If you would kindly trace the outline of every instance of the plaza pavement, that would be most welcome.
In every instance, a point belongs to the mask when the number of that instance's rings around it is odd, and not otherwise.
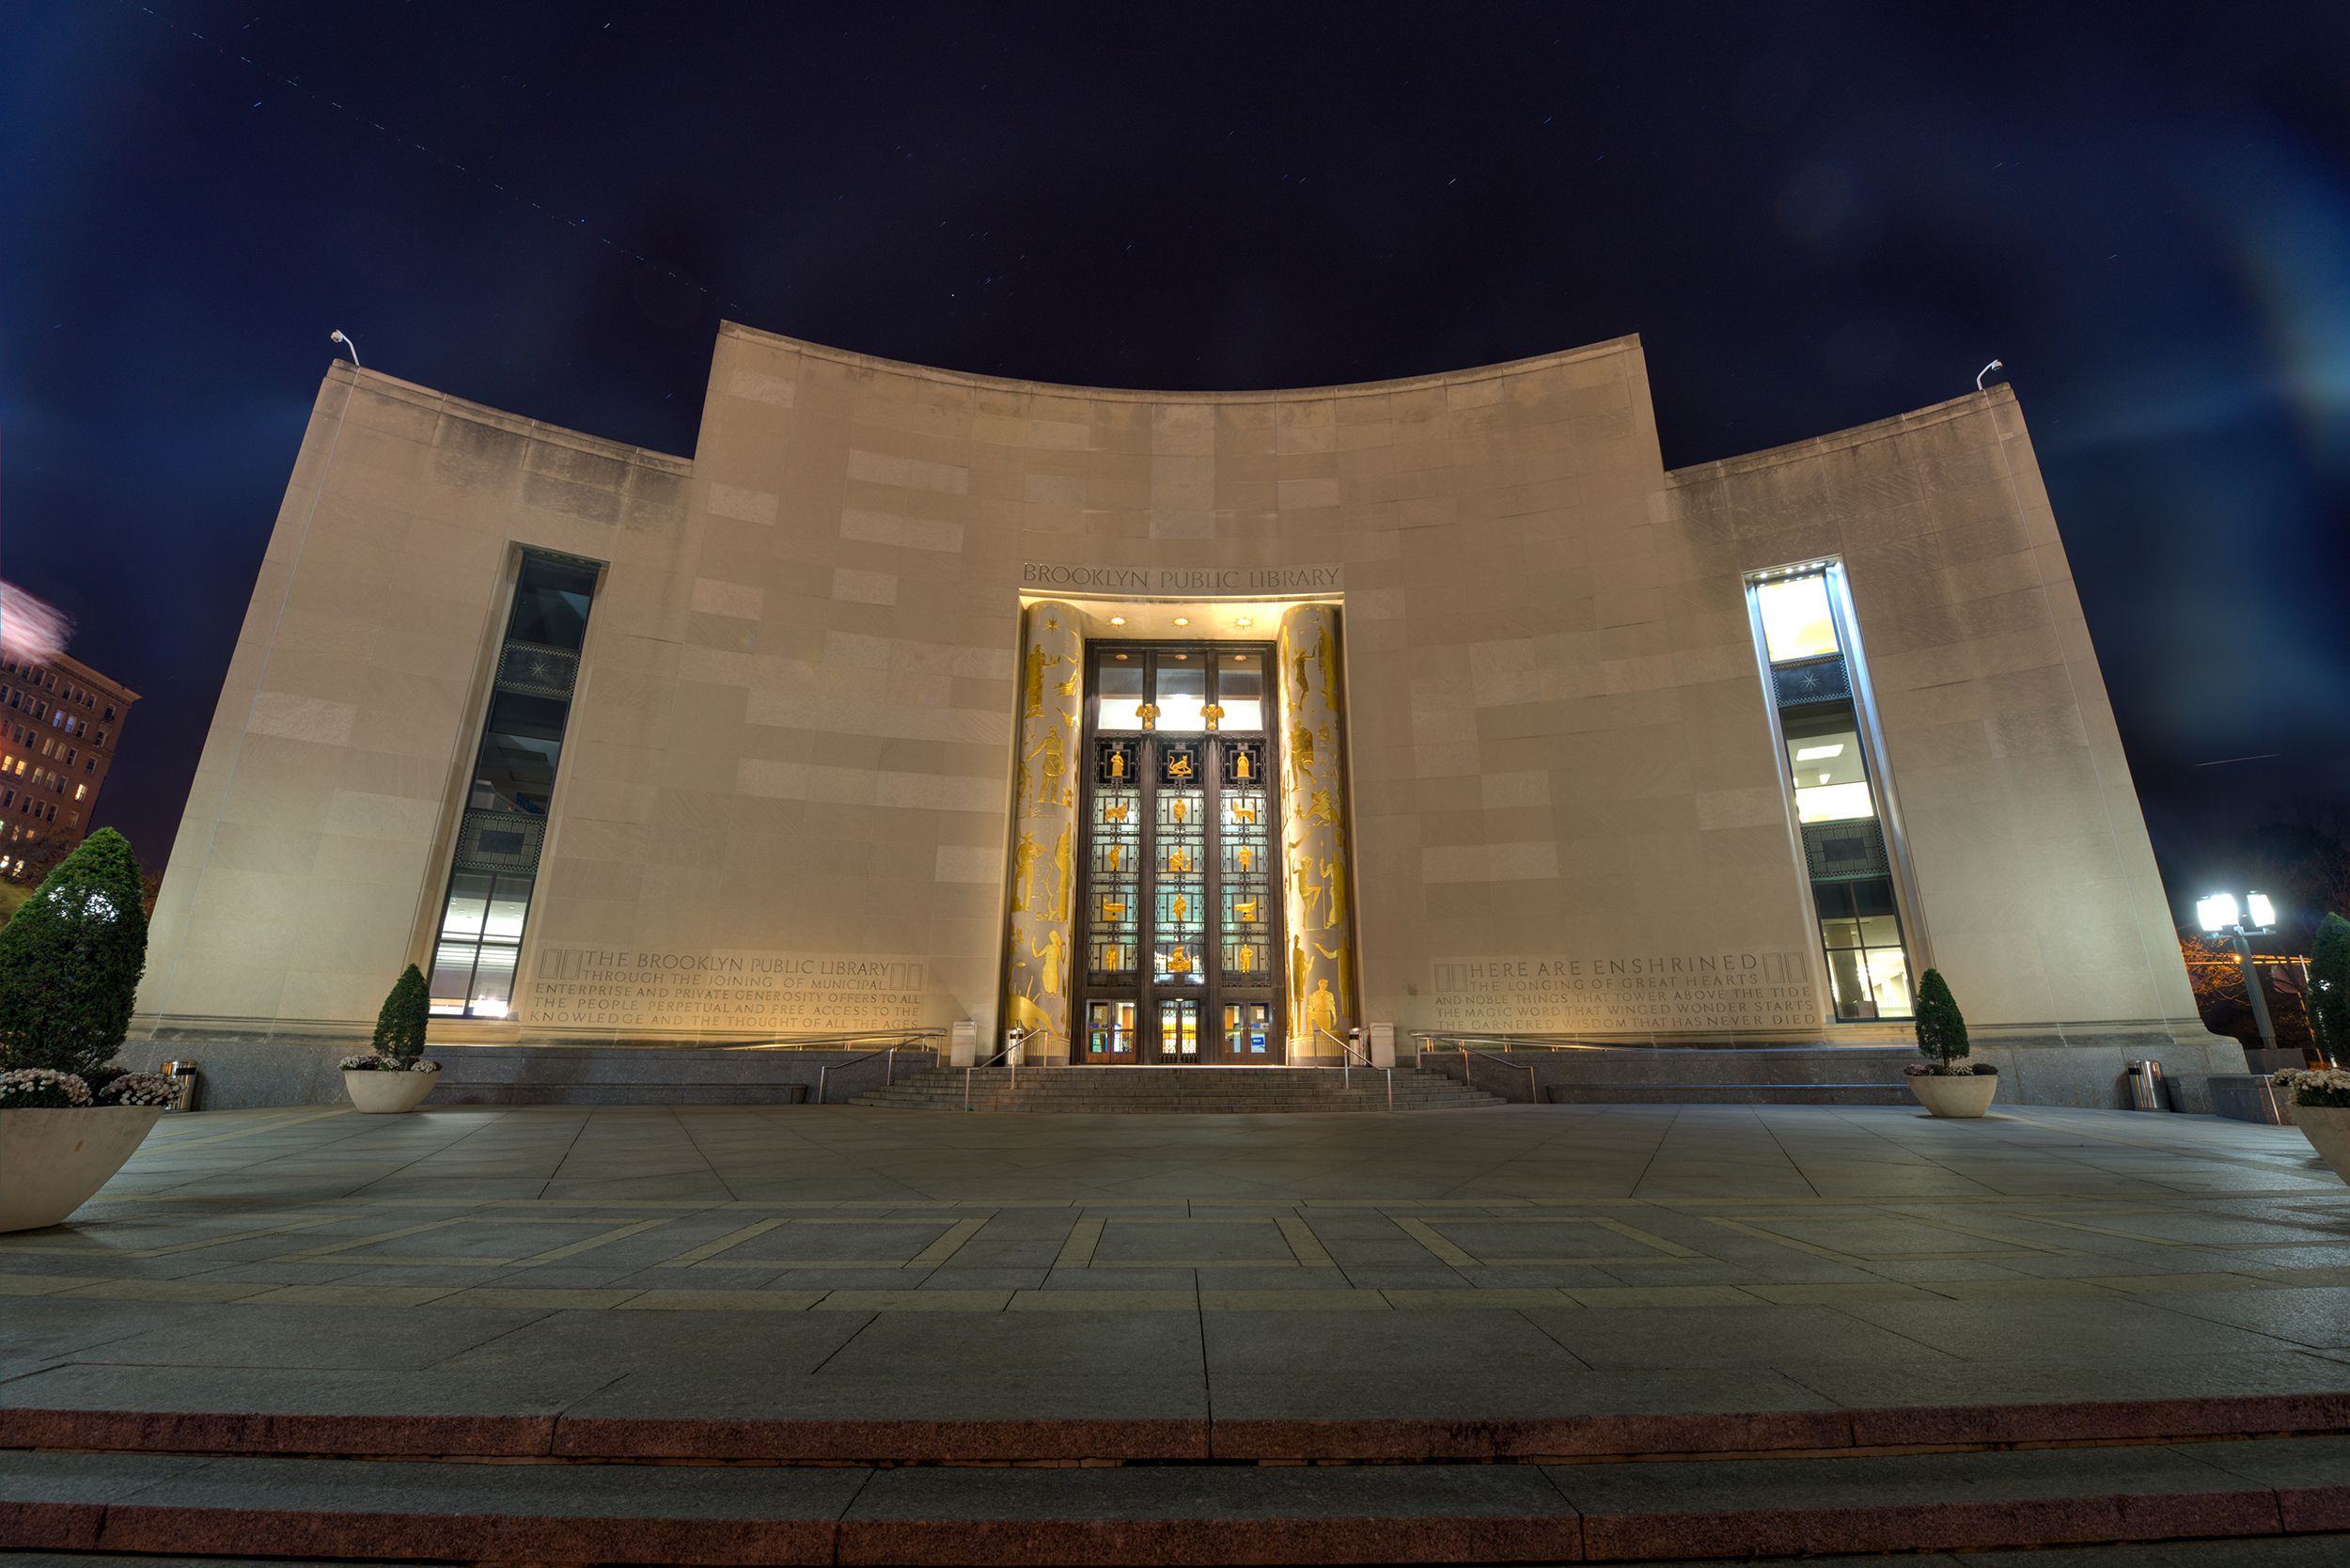
[[[1127,1487],[1151,1487],[1152,1461],[1348,1462],[1804,1453],[2319,1433],[2262,1452],[2330,1499],[2349,1489],[2350,1401],[2350,1194],[2293,1130],[2177,1116],[2022,1107],[1970,1124],[1883,1108],[1639,1105],[1337,1116],[985,1116],[835,1107],[434,1109],[398,1119],[311,1107],[175,1116],[70,1226],[0,1239],[0,1482],[55,1500],[93,1481],[72,1466],[232,1463],[172,1455],[325,1453],[905,1463],[1127,1463]],[[2081,1471],[2078,1486],[2168,1495],[2211,1478],[2211,1444],[2100,1450],[2132,1482]],[[1531,1465],[1314,1471],[1318,1486],[1438,1487],[1535,1484]],[[1930,1471],[2037,1487],[2083,1457],[2018,1468],[2016,1452],[1980,1451]],[[1584,1466],[1563,1471],[1581,1483],[1676,1466]],[[607,1466],[593,1485],[608,1498],[639,1472]]]

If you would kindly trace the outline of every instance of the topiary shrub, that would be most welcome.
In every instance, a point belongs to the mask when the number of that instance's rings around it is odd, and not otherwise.
[[[1965,1060],[1971,1051],[1966,1024],[1947,983],[1937,969],[1928,969],[1921,978],[1918,994],[1914,1024],[1918,1044],[1929,1072],[1957,1074],[1989,1070]]]
[[[404,1065],[420,1058],[425,1045],[429,1009],[429,994],[426,981],[418,967],[412,963],[394,984],[380,1011],[370,1048],[378,1055],[391,1058]]]
[[[42,1069],[85,1077],[97,1077],[126,1037],[146,955],[148,923],[141,902],[141,870],[127,839],[112,829],[99,829],[57,865],[0,933],[0,1070]]]
[[[2314,937],[2310,972],[2309,1013],[2322,1056],[2338,1063],[2350,1057],[2350,922],[2338,913],[2329,913],[2320,924]]]

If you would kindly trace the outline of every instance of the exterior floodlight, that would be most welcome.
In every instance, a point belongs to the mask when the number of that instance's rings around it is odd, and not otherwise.
[[[2273,901],[2265,894],[2248,891],[2243,901],[2243,917],[2239,919],[2239,902],[2232,893],[2217,893],[2197,901],[2198,921],[2208,934],[2227,937],[2237,955],[2252,1013],[2264,1047],[2276,1050],[2276,1037],[2251,941],[2252,936],[2270,934],[2277,925]]]
[[[354,368],[360,368],[360,361],[355,349],[355,344],[339,329],[334,329],[330,335],[330,341],[342,345],[350,353]]]
[[[1984,378],[1993,371],[2004,368],[2002,360],[1995,358],[1980,370],[1976,379],[1976,384],[1979,391],[1984,390]]]

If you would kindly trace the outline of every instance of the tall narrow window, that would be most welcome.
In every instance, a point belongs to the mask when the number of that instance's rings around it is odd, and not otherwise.
[[[461,811],[448,892],[436,935],[430,988],[431,1011],[444,1015],[503,1019],[511,1010],[523,931],[535,882],[598,566],[569,558],[525,551],[498,657],[484,729]]]
[[[1894,852],[1886,830],[1880,784],[1872,778],[1853,657],[1854,639],[1836,564],[1825,562],[1750,577],[1748,589],[1783,747],[1781,760],[1800,829],[1807,874],[1838,1020],[1909,1017],[1913,1010],[1912,976],[1895,889]]]

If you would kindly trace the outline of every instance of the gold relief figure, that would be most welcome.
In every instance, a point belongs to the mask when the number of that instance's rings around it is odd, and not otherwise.
[[[1328,910],[1327,924],[1336,926],[1345,919],[1347,911],[1344,865],[1342,857],[1321,863],[1320,869],[1327,884]]]
[[[1032,954],[1042,962],[1042,989],[1047,997],[1058,998],[1061,988],[1061,971],[1065,959],[1064,940],[1059,931],[1056,929],[1049,933],[1044,943],[1031,949]]]
[[[1231,802],[1231,815],[1234,824],[1254,824],[1258,819],[1258,807],[1254,802]]]
[[[1244,873],[1253,870],[1254,851],[1251,846],[1242,845],[1236,849],[1236,869]]]
[[[1064,698],[1072,698],[1076,695],[1079,677],[1078,671],[1073,668],[1070,677],[1056,687],[1056,695]]]
[[[1128,820],[1131,801],[1121,800],[1115,803],[1104,803],[1102,813],[1102,818],[1104,823],[1122,823]]]
[[[1337,1000],[1329,989],[1329,980],[1325,978],[1316,980],[1314,992],[1307,998],[1306,1014],[1309,1025],[1317,1033],[1325,1031],[1335,1036],[1338,1018]]]
[[[1073,823],[1064,823],[1052,855],[1057,880],[1051,918],[1064,923],[1069,917],[1073,865]]]
[[[1169,776],[1176,779],[1190,779],[1194,775],[1194,770],[1190,755],[1183,753],[1178,753],[1169,759],[1167,771]]]
[[[1170,907],[1170,917],[1172,920],[1179,922],[1185,920],[1188,915],[1188,901],[1186,896],[1179,894],[1173,898]]]
[[[1256,923],[1261,901],[1255,900],[1242,902],[1236,902],[1233,907],[1238,919],[1245,923]]]
[[[1252,765],[1250,754],[1245,746],[1237,752],[1235,776],[1238,781],[1249,781],[1252,777]]]
[[[1103,898],[1100,903],[1101,917],[1104,923],[1122,922],[1127,916],[1128,904],[1126,901]]]
[[[1310,775],[1315,767],[1315,739],[1312,729],[1301,720],[1292,729],[1291,737],[1291,760],[1296,769]]]
[[[1192,971],[1193,965],[1184,949],[1181,946],[1177,946],[1171,950],[1167,963],[1167,971],[1170,974],[1186,974]]]
[[[1186,821],[1187,805],[1185,801],[1178,799],[1171,804],[1170,819],[1174,823],[1181,824]]]
[[[1123,747],[1114,747],[1110,750],[1108,770],[1109,777],[1113,782],[1122,782],[1126,775],[1126,765],[1125,753]]]
[[[1047,807],[1061,803],[1063,792],[1062,778],[1066,769],[1066,755],[1064,744],[1058,729],[1047,728],[1040,746],[1028,756],[1039,763],[1039,780],[1035,797],[1038,803]]]
[[[1252,971],[1254,964],[1254,949],[1252,944],[1243,943],[1235,946],[1233,968],[1236,973],[1248,973]]]
[[[1025,680],[1025,717],[1042,717],[1045,674],[1048,669],[1064,662],[1059,654],[1047,654],[1041,646],[1032,644],[1026,654]]]
[[[1303,999],[1307,963],[1306,946],[1302,935],[1292,933],[1290,976],[1292,995],[1292,1018],[1302,1016],[1304,1011]]]
[[[1318,789],[1312,792],[1308,815],[1308,823],[1333,825],[1337,823],[1337,811],[1328,790]]]
[[[1104,847],[1104,870],[1110,872],[1118,872],[1123,870],[1122,860],[1123,845],[1111,844]]]
[[[1209,703],[1204,705],[1201,711],[1205,729],[1211,732],[1216,731],[1225,713],[1224,708],[1219,703]]]
[[[1349,975],[1349,948],[1342,942],[1335,948],[1324,949],[1318,943],[1313,945],[1315,950],[1335,964],[1338,975],[1338,989],[1340,994],[1351,995],[1351,986]]]
[[[1322,675],[1324,695],[1328,704],[1335,709],[1340,699],[1340,684],[1337,674],[1335,652],[1326,623],[1320,632],[1315,651],[1315,658]]]
[[[1171,848],[1168,853],[1166,869],[1170,873],[1179,874],[1191,872],[1195,868],[1191,855],[1183,848]]]
[[[1023,829],[1015,853],[1013,882],[1015,892],[1012,908],[1016,913],[1028,913],[1031,905],[1036,865],[1040,852],[1032,835]]]
[[[1323,886],[1310,880],[1311,858],[1301,858],[1292,864],[1292,885],[1297,890],[1306,920],[1309,924],[1318,924],[1314,906],[1325,891]]]
[[[1146,732],[1154,730],[1156,721],[1161,713],[1160,706],[1152,702],[1147,702],[1138,706],[1136,712],[1141,727]]]

